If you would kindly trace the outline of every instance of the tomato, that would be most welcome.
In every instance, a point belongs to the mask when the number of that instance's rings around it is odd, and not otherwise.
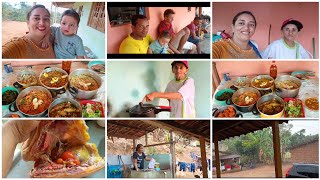
[[[75,158],[73,154],[71,153],[73,152],[67,151],[66,151],[62,153],[61,157],[64,161],[68,159],[69,158],[75,159],[73,158]]]
[[[62,158],[58,158],[56,161],[57,164],[63,164],[64,162]]]
[[[74,159],[74,162],[76,166],[79,166],[80,165],[80,161],[78,159]]]

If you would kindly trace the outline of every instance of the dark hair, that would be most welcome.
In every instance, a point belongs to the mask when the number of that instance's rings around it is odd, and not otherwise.
[[[64,16],[69,16],[75,18],[77,21],[77,25],[79,25],[80,19],[80,17],[78,13],[73,9],[69,9],[65,11],[64,11],[61,17],[61,18],[60,22]]]
[[[194,19],[195,20],[203,20],[203,18],[201,17],[196,16]]]
[[[133,15],[131,21],[131,22],[134,27],[137,23],[137,20],[140,19],[147,19],[147,17],[143,15],[137,14],[139,15]]]
[[[163,31],[159,34],[159,38],[171,38],[171,34],[167,31],[163,30],[165,31]]]
[[[46,7],[44,5],[38,4],[36,5],[34,5],[28,12],[26,17],[28,21],[29,20],[31,15],[32,11],[38,8],[42,8],[46,10],[48,13],[50,17],[50,13],[48,9],[46,9]]]
[[[165,17],[171,14],[175,14],[174,10],[172,9],[166,9],[164,12],[164,17]]]
[[[144,146],[142,144],[138,144],[136,147],[136,151],[138,151],[139,148]]]
[[[253,12],[247,11],[241,11],[243,12],[239,12],[236,16],[234,16],[232,23],[234,26],[235,24],[235,23],[240,15],[245,14],[251,15],[253,17],[255,24],[256,27],[257,25],[257,23],[255,17],[252,13]]]

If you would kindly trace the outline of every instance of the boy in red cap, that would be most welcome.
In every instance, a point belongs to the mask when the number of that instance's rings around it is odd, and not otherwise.
[[[298,35],[298,33],[303,27],[302,23],[298,21],[291,18],[286,20],[282,23],[281,30],[283,36],[284,37],[271,43],[262,53],[262,57],[265,59],[310,59],[309,53],[305,50],[301,44],[295,41]]]
[[[177,118],[195,118],[195,105],[194,101],[195,95],[195,89],[194,80],[187,75],[189,67],[188,61],[175,61],[171,63],[172,71],[175,76],[175,78],[169,82],[166,88],[165,92],[153,92],[149,94],[145,95],[143,101],[151,101],[156,98],[161,98],[168,99],[171,109],[170,117]]]

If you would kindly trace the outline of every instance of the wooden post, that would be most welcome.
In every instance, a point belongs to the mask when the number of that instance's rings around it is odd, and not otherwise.
[[[145,145],[148,145],[148,135],[147,134],[148,132],[146,130],[145,135]]]
[[[176,161],[175,146],[174,138],[174,134],[171,130],[170,133],[170,151],[172,162],[171,166],[172,168],[171,173],[172,171],[172,178],[175,178],[176,174],[176,166],[175,168]]]
[[[203,174],[203,178],[208,178],[207,161],[206,154],[205,141],[204,137],[201,137],[199,138],[200,142],[200,146],[201,156],[202,170]]]
[[[218,139],[218,135],[216,130],[214,130],[214,146],[215,156],[216,170],[216,174],[217,178],[221,178],[221,172],[220,161],[219,152]]]
[[[133,139],[133,154],[135,152],[136,144],[136,139]]]
[[[273,142],[274,156],[275,172],[276,178],[282,178],[282,161],[281,157],[280,142],[279,124],[279,121],[278,121],[274,120],[276,121],[271,121],[273,137]]]

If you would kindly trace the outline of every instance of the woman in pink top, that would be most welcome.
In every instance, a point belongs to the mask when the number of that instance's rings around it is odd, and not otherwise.
[[[169,82],[166,88],[165,92],[153,92],[149,94],[145,95],[143,101],[151,101],[156,98],[161,98],[168,99],[171,107],[170,117],[177,118],[194,118],[196,117],[194,101],[195,95],[195,89],[194,80],[187,76],[189,67],[188,65],[188,61],[175,61],[171,63],[172,71],[175,76],[175,78]]]

